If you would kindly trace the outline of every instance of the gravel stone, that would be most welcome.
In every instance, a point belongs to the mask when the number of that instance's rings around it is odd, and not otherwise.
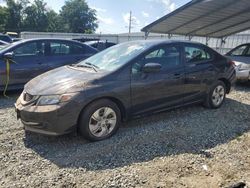
[[[51,137],[25,132],[21,123],[17,121],[13,105],[20,92],[10,93],[8,100],[0,95],[0,187],[85,187],[102,188],[133,187],[137,188],[144,187],[227,187],[243,181],[249,188],[250,176],[250,83],[240,84],[228,95],[224,105],[220,109],[214,110],[207,109],[198,104],[134,120],[124,123],[116,135],[109,139],[99,142],[91,143],[73,133],[68,135],[57,137]]]

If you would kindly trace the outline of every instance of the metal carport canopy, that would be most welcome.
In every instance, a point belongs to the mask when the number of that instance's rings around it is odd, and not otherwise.
[[[146,34],[150,32],[155,33],[174,34],[190,36],[198,36],[207,37],[220,38],[244,31],[250,29],[250,0],[194,0],[165,16],[161,18],[150,24],[142,29]]]

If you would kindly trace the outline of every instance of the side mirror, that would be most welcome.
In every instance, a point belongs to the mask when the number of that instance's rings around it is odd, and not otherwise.
[[[161,70],[162,66],[158,63],[148,63],[146,64],[145,64],[142,70],[143,72],[148,73],[159,72]]]
[[[8,52],[6,53],[2,56],[6,59],[12,59],[14,57],[14,53],[12,52]]]

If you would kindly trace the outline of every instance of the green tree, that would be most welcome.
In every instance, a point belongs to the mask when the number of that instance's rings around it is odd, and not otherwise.
[[[18,1],[12,0],[5,0],[7,5],[7,10],[8,16],[5,30],[10,31],[14,31],[18,32],[21,31],[22,23],[23,14],[23,10],[26,5],[29,2],[26,0],[16,0]]]
[[[0,19],[1,17],[0,22],[0,32],[4,32],[6,27],[8,16],[7,8],[5,7],[0,6]]]
[[[95,10],[91,9],[88,5],[85,0],[68,0],[64,6],[63,6],[61,11],[60,14],[65,24],[64,27],[66,32],[74,32],[81,33],[90,32],[88,31],[94,32],[98,26],[96,22],[97,20]]]
[[[53,10],[49,10],[47,13],[48,24],[47,27],[46,31],[49,32],[64,32],[64,27],[63,29],[64,24],[62,19],[60,15],[59,15]]]
[[[23,29],[31,31],[46,31],[48,24],[48,20],[46,7],[46,3],[42,0],[34,0],[34,3],[28,5],[24,10],[24,15],[25,19],[23,21]]]

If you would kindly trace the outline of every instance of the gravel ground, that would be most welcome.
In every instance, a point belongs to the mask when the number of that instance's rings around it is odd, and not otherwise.
[[[17,93],[10,94],[11,99],[0,98],[0,187],[129,187],[226,187],[239,182],[244,182],[250,187],[250,88],[250,84],[237,86],[229,96],[222,108],[215,110],[206,109],[199,105],[192,106],[166,112],[148,117],[135,120],[125,123],[115,136],[102,142],[91,143],[74,134],[58,137],[48,137],[24,132],[23,128],[20,122],[16,120],[13,105],[18,95]]]

